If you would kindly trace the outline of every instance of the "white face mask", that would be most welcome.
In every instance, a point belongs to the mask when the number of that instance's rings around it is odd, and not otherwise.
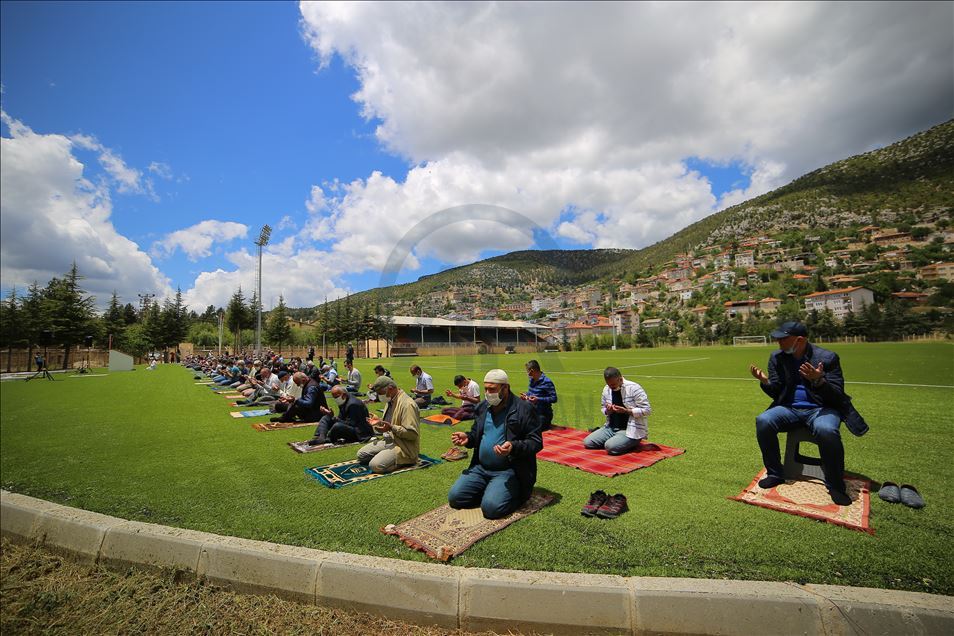
[[[333,398],[336,403],[340,406],[344,405],[347,402],[347,398],[343,396],[339,396],[341,397],[335,397]]]
[[[387,393],[382,393],[381,395],[380,393],[380,398],[384,401],[389,403],[392,401],[393,397],[388,395]]]
[[[494,407],[500,404],[501,400],[500,392],[496,393],[486,393],[486,400],[491,407]]]
[[[795,351],[795,345],[793,345],[793,346],[787,349],[783,350],[784,353],[789,355],[793,355]]]

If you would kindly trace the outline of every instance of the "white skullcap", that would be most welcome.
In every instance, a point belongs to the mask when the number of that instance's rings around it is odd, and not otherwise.
[[[492,369],[485,374],[484,382],[499,384],[509,384],[509,379],[507,373],[501,369]]]

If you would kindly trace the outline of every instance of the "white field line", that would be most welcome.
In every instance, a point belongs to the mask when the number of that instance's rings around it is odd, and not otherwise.
[[[657,366],[672,364],[703,361],[710,359],[707,357],[674,360],[634,365],[622,366],[616,367],[621,370]],[[547,371],[547,375],[556,375],[560,374],[575,375],[583,375],[597,372],[601,373],[604,369],[594,369],[578,371]]]
[[[674,376],[664,375],[660,376],[648,375],[641,375],[640,377],[659,379],[707,380],[734,381],[741,381],[752,382],[754,379],[750,377],[725,377],[703,376]],[[857,385],[888,386],[910,388],[920,387],[923,388],[931,388],[954,389],[954,385],[913,384],[899,383],[876,382],[856,381],[846,381],[846,384]]]

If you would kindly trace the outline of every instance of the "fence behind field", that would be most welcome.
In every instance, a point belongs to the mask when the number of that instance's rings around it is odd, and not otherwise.
[[[34,357],[38,353],[44,356],[46,363],[46,368],[53,370],[63,369],[65,353],[62,348],[48,348],[44,355],[44,349],[40,347],[32,350],[24,349],[9,349],[0,351],[0,368],[5,372],[13,372],[34,371],[36,367]],[[109,351],[102,349],[74,349],[70,352],[68,368],[75,369],[86,365],[88,356],[89,366],[93,368],[103,368],[108,367]],[[141,357],[134,357],[134,364],[142,364],[145,360]]]

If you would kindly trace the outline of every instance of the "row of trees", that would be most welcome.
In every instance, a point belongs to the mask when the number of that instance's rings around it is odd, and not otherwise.
[[[189,342],[199,348],[216,348],[219,343],[219,319],[223,320],[223,345],[231,351],[240,351],[253,345],[259,303],[254,293],[248,302],[240,287],[233,295],[225,309],[209,305],[201,315],[187,309],[179,289],[175,295],[160,302],[148,294],[140,296],[140,307],[122,301],[114,291],[105,312],[97,313],[95,299],[81,288],[82,278],[75,263],[64,277],[54,277],[42,288],[36,281],[22,294],[15,286],[0,304],[0,347],[7,351],[7,365],[9,369],[13,349],[27,349],[29,358],[44,339],[44,331],[51,335],[50,347],[62,347],[65,353],[63,367],[69,367],[71,352],[91,336],[96,348],[114,348],[140,357],[150,351],[176,350],[181,342]],[[284,298],[280,296],[278,304],[263,317],[262,344],[280,352],[284,347],[323,344],[339,350],[348,343],[363,343],[368,339],[393,338],[393,328],[389,318],[382,316],[377,301],[354,303],[348,298],[322,305],[317,326],[293,326]]]
[[[917,311],[901,302],[890,300],[883,305],[869,304],[861,312],[848,314],[843,320],[836,319],[830,310],[805,312],[794,303],[784,303],[775,316],[769,316],[757,311],[744,319],[727,317],[718,306],[699,319],[674,314],[665,318],[661,326],[651,329],[641,328],[633,335],[617,334],[616,348],[649,347],[682,343],[694,345],[731,344],[735,336],[750,336],[767,335],[781,322],[797,319],[807,325],[811,339],[831,339],[860,336],[869,341],[889,341],[941,331],[948,333],[954,332],[954,314],[937,309],[925,312]],[[563,340],[564,348],[578,350],[610,349],[614,342],[611,333]]]

